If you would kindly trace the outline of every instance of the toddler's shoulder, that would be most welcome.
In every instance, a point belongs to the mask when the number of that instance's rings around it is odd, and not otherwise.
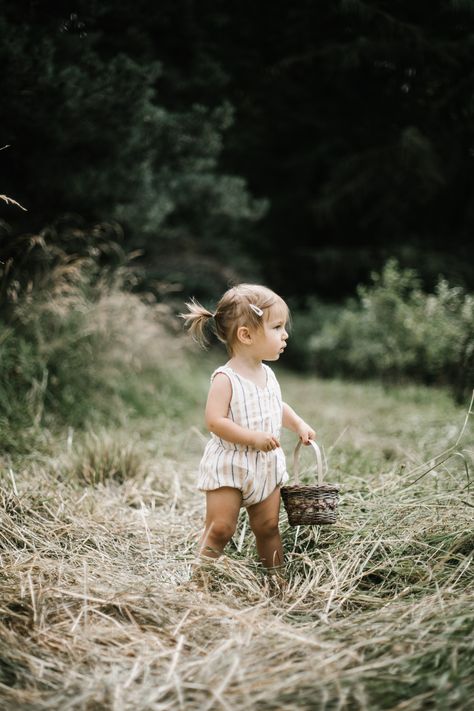
[[[210,386],[212,390],[218,390],[232,394],[234,390],[234,386],[233,373],[231,369],[225,365],[219,367],[215,369],[211,376],[210,381]]]
[[[230,368],[226,365],[224,365],[217,367],[212,373],[210,378],[211,382],[217,377],[215,376],[221,375],[221,374],[228,377],[227,378],[231,380],[232,378],[232,372]]]
[[[224,400],[232,400],[234,389],[231,376],[225,367],[221,367],[212,372],[210,386],[209,397]]]

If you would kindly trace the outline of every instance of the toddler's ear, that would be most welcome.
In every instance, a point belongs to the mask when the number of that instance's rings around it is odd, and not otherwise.
[[[238,341],[244,344],[250,344],[252,341],[251,334],[247,326],[242,326],[237,329],[236,336]]]

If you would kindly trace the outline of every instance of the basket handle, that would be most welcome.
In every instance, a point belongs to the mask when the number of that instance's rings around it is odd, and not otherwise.
[[[321,452],[319,446],[313,440],[309,440],[309,445],[311,445],[314,451],[316,457],[317,469],[317,478],[318,484],[320,487],[323,483],[323,468]],[[299,451],[302,444],[302,440],[299,440],[295,448],[293,458],[293,470],[296,483],[299,483]]]

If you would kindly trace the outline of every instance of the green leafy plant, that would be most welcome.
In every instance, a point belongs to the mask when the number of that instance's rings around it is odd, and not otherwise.
[[[313,318],[315,327],[304,345],[306,362],[322,374],[328,376],[340,375],[355,378],[379,377],[388,382],[398,382],[407,379],[450,386],[458,399],[463,399],[472,388],[474,377],[474,296],[440,278],[432,294],[426,294],[421,287],[415,270],[400,268],[396,260],[389,260],[380,274],[374,274],[372,285],[359,287],[357,297],[338,309],[324,310],[313,304],[311,310],[305,316],[307,333],[309,318]]]

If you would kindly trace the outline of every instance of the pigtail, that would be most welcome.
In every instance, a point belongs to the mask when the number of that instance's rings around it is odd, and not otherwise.
[[[189,312],[180,314],[178,315],[184,319],[185,327],[188,328],[194,340],[200,344],[204,349],[208,344],[208,339],[205,332],[205,328],[209,323],[210,319],[214,319],[214,315],[193,298],[185,304]]]

